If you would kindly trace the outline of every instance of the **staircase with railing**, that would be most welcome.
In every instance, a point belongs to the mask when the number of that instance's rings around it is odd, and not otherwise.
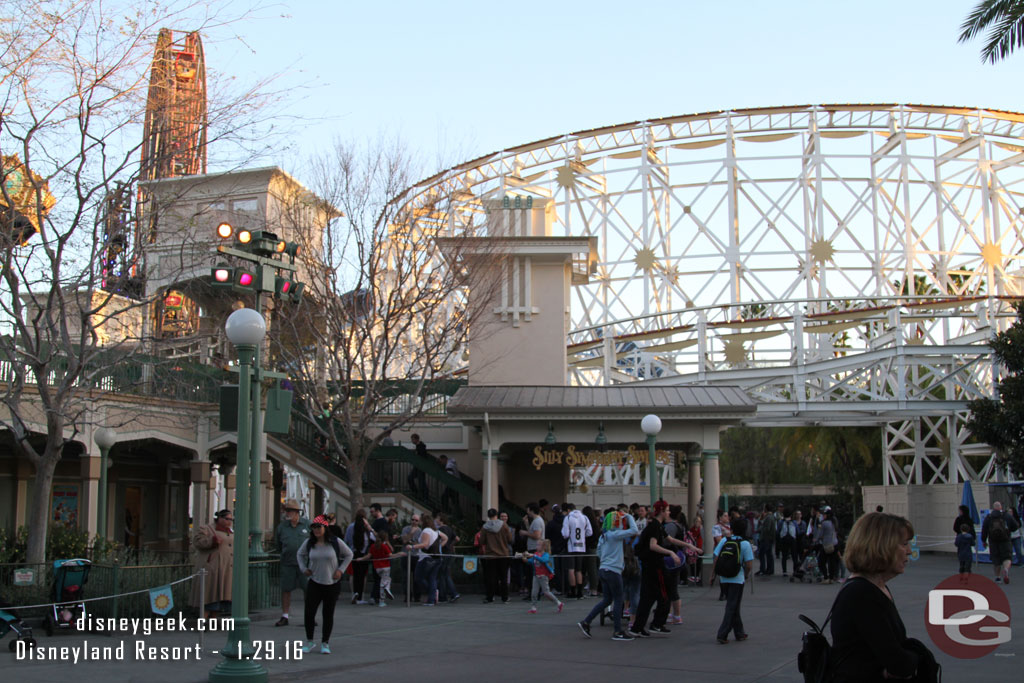
[[[447,472],[435,458],[419,456],[414,450],[398,446],[376,448],[368,460],[363,477],[363,492],[368,493],[400,493],[425,509],[432,510],[441,509],[459,519],[481,519],[482,505],[481,482],[461,473],[455,476]],[[326,443],[321,434],[322,425],[316,425],[301,411],[293,411],[290,433],[268,436],[286,443],[293,451],[301,455],[307,463],[315,466],[329,476],[349,482],[349,474],[337,452]],[[508,501],[501,501],[498,509],[508,513],[512,524],[517,524],[526,513],[523,509]],[[416,489],[409,486],[410,475],[414,469],[422,471],[422,479],[415,477]],[[340,437],[338,443],[345,443]]]

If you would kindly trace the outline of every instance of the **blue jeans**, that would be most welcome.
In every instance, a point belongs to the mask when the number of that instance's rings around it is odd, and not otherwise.
[[[1022,553],[1022,540],[1019,536],[1015,538],[1011,538],[1012,545],[1014,552],[1015,558],[1014,563],[1019,565],[1024,563],[1024,553]]]
[[[612,605],[612,614],[615,634],[622,631],[621,620],[622,615],[624,586],[621,574],[608,570],[601,569],[599,574],[602,590],[602,599],[583,620],[588,626],[594,618],[598,617],[608,605]]]
[[[421,557],[418,562],[415,569],[415,580],[425,592],[426,600],[426,604],[436,604],[437,580],[441,565],[440,559],[434,557]]]
[[[451,575],[452,569],[452,565],[455,561],[455,557],[440,557],[441,565],[438,576],[438,581],[441,599],[450,600],[458,594]]]
[[[624,599],[629,601],[631,614],[635,614],[639,604],[640,598],[641,577],[639,573],[628,579],[623,578],[624,595]]]

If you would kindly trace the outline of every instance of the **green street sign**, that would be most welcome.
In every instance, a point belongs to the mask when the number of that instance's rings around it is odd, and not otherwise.
[[[293,391],[276,388],[268,390],[263,432],[268,433],[284,434],[289,432]]]

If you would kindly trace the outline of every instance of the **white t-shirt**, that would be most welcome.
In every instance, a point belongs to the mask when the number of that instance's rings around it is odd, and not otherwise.
[[[430,548],[438,538],[438,532],[431,528],[424,528],[420,534],[419,543],[426,543],[425,547],[419,552],[425,554],[430,552]]]
[[[572,553],[583,553],[586,549],[586,538],[592,535],[593,531],[589,519],[578,510],[574,510],[563,520],[562,532],[563,538],[566,538],[568,542],[568,551]]]

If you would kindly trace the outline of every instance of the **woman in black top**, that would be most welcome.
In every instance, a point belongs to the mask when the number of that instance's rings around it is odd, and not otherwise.
[[[959,515],[955,521],[953,526],[954,532],[954,536],[959,534],[961,526],[966,524],[969,530],[967,533],[971,534],[972,539],[976,539],[975,525],[970,515],[968,507],[965,505],[959,505]]]
[[[831,624],[833,643],[832,659],[836,682],[872,683],[914,676],[918,666],[918,656],[905,646],[907,633],[886,582],[905,571],[911,552],[910,541],[915,534],[909,520],[895,515],[875,512],[864,515],[855,524],[849,535],[846,546],[845,561],[852,574],[840,591],[833,606]]]

